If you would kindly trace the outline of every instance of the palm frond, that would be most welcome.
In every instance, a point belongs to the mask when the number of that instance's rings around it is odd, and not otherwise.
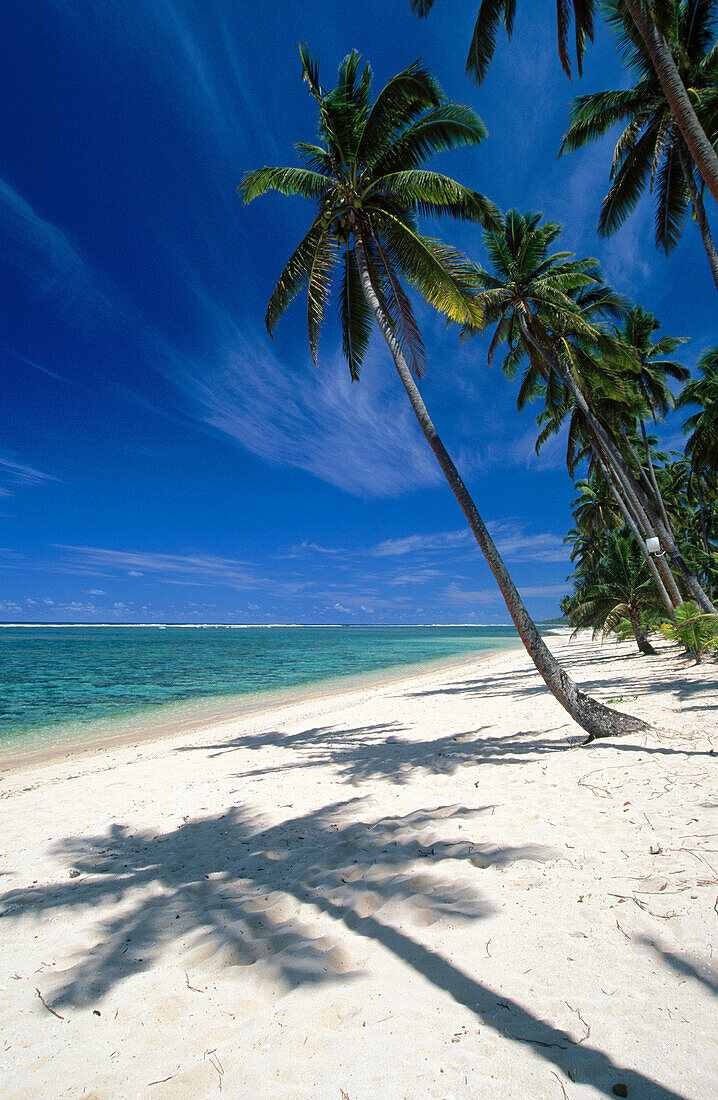
[[[265,318],[266,327],[271,337],[276,325],[290,303],[307,283],[314,253],[318,246],[322,231],[321,219],[317,216],[307,233],[290,257],[282,272],[269,300]]]
[[[402,274],[420,293],[428,303],[451,320],[461,324],[481,324],[482,313],[477,295],[471,284],[474,266],[461,252],[443,243],[408,229],[400,219],[389,217],[384,225],[383,236],[392,262]]]
[[[362,364],[369,346],[372,321],[372,315],[362,289],[354,252],[347,241],[344,269],[339,292],[339,310],[342,333],[343,352],[348,364],[352,381],[358,381]]]
[[[309,343],[313,361],[316,366],[320,331],[331,287],[332,273],[337,257],[337,245],[335,239],[325,230],[321,230],[307,273],[307,316]]]
[[[363,196],[368,197],[376,192],[393,195],[401,204],[416,208],[419,213],[425,215],[447,215],[457,219],[479,222],[486,229],[497,228],[501,221],[500,211],[487,197],[458,183],[449,177],[433,171],[413,169],[394,173],[376,178]]]
[[[237,189],[245,204],[273,190],[288,196],[295,196],[310,199],[323,199],[331,189],[331,182],[323,175],[318,172],[307,169],[294,167],[264,167],[246,173]]]
[[[381,265],[379,272],[379,282],[386,301],[386,311],[394,326],[393,334],[412,372],[417,379],[422,379],[426,366],[423,339],[409,300],[379,240],[375,238],[374,242]]]
[[[439,84],[421,61],[417,60],[390,80],[379,93],[366,118],[357,150],[357,161],[361,165],[374,163],[393,143],[391,138],[398,135],[423,112],[439,106],[446,98]]]
[[[373,177],[418,167],[430,157],[442,152],[462,147],[471,147],[479,144],[487,137],[487,131],[480,117],[471,109],[459,104],[443,102],[437,106],[427,111],[416,121],[396,137],[392,144],[384,143],[378,151],[378,155],[369,162]]]

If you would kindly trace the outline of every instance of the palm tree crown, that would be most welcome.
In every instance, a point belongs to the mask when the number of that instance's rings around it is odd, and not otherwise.
[[[698,360],[697,367],[704,377],[691,380],[684,388],[676,403],[678,407],[683,408],[693,405],[700,405],[700,410],[689,417],[684,426],[684,432],[691,433],[687,441],[686,454],[695,470],[704,470],[715,478],[718,474],[718,346],[706,350]]]
[[[618,123],[625,126],[615,146],[610,175],[612,185],[602,204],[598,226],[601,235],[615,233],[635,206],[648,185],[656,199],[655,229],[657,246],[669,254],[677,243],[691,200],[690,181],[686,177],[685,166],[697,191],[695,168],[654,68],[648,49],[620,0],[604,0],[605,19],[613,27],[624,62],[636,80],[633,88],[599,92],[575,98],[570,110],[571,122],[559,152],[570,152],[601,138]],[[684,83],[689,90],[697,115],[712,143],[718,136],[718,50],[714,45],[714,3],[703,0],[667,0],[662,6],[660,25]]]
[[[484,79],[495,51],[497,30],[502,21],[510,38],[513,31],[517,0],[481,0],[466,64],[467,70],[479,84]],[[559,57],[566,75],[571,76],[570,50],[568,42],[571,22],[571,7],[573,8],[575,45],[578,73],[582,76],[582,63],[587,39],[592,40],[594,33],[594,17],[597,0],[556,0]],[[428,15],[435,0],[411,0],[411,9],[421,17]]]
[[[265,167],[247,174],[238,188],[245,203],[271,190],[315,200],[316,211],[307,233],[289,258],[269,301],[265,321],[270,335],[291,300],[306,286],[308,297],[308,328],[311,353],[316,363],[319,335],[331,289],[333,271],[340,258],[343,264],[338,301],[344,348],[352,378],[357,380],[369,342],[372,314],[362,291],[352,237],[361,237],[375,289],[394,336],[414,373],[420,377],[424,364],[423,341],[402,278],[432,306],[463,325],[479,318],[475,292],[470,284],[473,266],[461,252],[418,231],[417,215],[441,215],[477,221],[488,227],[500,221],[498,209],[484,196],[423,165],[431,155],[460,146],[477,146],[487,134],[480,117],[469,108],[448,101],[435,79],[418,60],[392,79],[371,102],[371,68],[354,50],[340,63],[337,87],[327,91],[321,86],[316,61],[301,47],[303,79],[317,103],[319,115],[319,143],[296,143],[304,167]]]

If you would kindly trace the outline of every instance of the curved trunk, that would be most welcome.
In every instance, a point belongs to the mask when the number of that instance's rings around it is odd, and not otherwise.
[[[695,182],[688,153],[683,143],[679,137],[677,144],[682,171],[690,197],[693,210],[709,263],[716,288],[718,291],[718,257],[707,218],[701,194]]]
[[[648,471],[648,475],[649,481],[652,486],[654,497],[659,508],[662,520],[669,531],[674,534],[673,528],[668,517],[664,502],[656,476],[652,458],[650,445],[648,439],[644,422],[641,419],[640,423]],[[642,468],[640,462],[638,467]]]
[[[655,655],[656,652],[648,640],[644,630],[641,626],[637,612],[633,609],[629,609],[629,617],[638,648],[642,655]]]
[[[521,640],[547,686],[557,700],[577,723],[588,733],[587,743],[601,737],[615,736],[649,728],[641,720],[612,710],[583,693],[557,662],[549,650],[530,616],[482,519],[470,494],[436,431],[372,284],[363,244],[359,232],[354,232],[354,244],[358,270],[363,293],[391,353],[398,373],[420,426],[467,520],[477,542],[498,584]]]
[[[656,536],[649,519],[632,489],[632,485],[628,483],[626,478],[620,479],[620,470],[614,479],[619,481],[620,489],[626,503],[626,507],[632,514],[635,519],[636,526],[642,528],[642,534],[638,531],[641,551],[646,561],[654,562],[653,574],[660,573],[670,594],[673,608],[684,601],[673,575],[663,555],[653,558],[646,548],[645,539]],[[669,615],[673,616],[669,606]],[[594,439],[594,445],[598,445]]]
[[[699,480],[698,479],[697,488],[699,505],[698,509],[702,540],[704,552],[708,562],[710,559],[711,553],[709,544],[703,495]],[[709,571],[705,571],[709,596],[712,600],[713,596],[712,585]]]
[[[718,201],[718,157],[696,115],[667,43],[655,24],[649,9],[644,0],[624,0],[625,5],[647,49],[657,76],[677,124],[698,170],[717,203]]]
[[[651,573],[657,588],[666,607],[669,616],[673,622],[675,615],[675,606],[664,584],[655,562],[646,547],[645,541],[634,519],[630,513],[621,495],[615,485],[611,474],[599,456],[597,461],[612,494],[617,503],[625,522],[631,531]]]
[[[602,452],[609,466],[614,472],[636,514],[651,538],[654,528],[672,563],[682,577],[688,590],[698,606],[710,613],[716,613],[716,609],[708,598],[697,579],[688,566],[669,532],[665,527],[617,447],[609,437],[598,419],[589,407],[583,394],[570,373],[551,352],[544,348],[540,341],[531,331],[526,320],[527,308],[524,304],[519,312],[519,323],[524,338],[553,369],[572,395],[577,407],[582,413],[595,444]]]

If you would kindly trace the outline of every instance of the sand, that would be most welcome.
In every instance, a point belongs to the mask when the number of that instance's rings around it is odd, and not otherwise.
[[[718,665],[694,666],[666,643],[656,658],[640,658],[629,645],[605,645],[561,634],[548,641],[576,678],[596,696],[653,722],[656,730],[579,748],[580,732],[548,694],[522,651],[288,704],[198,731],[2,768],[0,790],[0,1094],[4,1097],[169,1098],[245,1097],[569,1100],[625,1095],[634,1099],[718,1097],[718,782]]]

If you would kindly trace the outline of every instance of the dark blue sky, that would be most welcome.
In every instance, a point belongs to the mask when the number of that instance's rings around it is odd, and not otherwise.
[[[322,81],[331,86],[341,57],[355,46],[374,67],[375,90],[418,56],[427,61],[450,97],[478,109],[490,132],[482,147],[445,156],[435,164],[506,208],[537,210],[565,225],[562,247],[600,258],[609,281],[660,317],[664,332],[693,337],[682,353],[689,366],[716,336],[714,289],[694,225],[669,261],[653,248],[652,206],[646,201],[616,237],[600,242],[594,230],[612,153],[610,142],[556,161],[571,95],[626,83],[609,36],[601,27],[582,82],[568,83],[555,57],[555,0],[523,5],[512,44],[502,36],[488,80],[479,90],[463,74],[475,10],[472,3],[440,0],[428,21],[416,20],[407,0],[249,5],[233,0],[18,0],[0,13],[0,268],[0,361],[3,379],[0,428],[0,619],[7,621],[505,622],[506,609],[413,420],[383,343],[375,338],[360,385],[350,386],[333,317],[325,329],[318,371],[310,364],[304,303],[295,302],[270,342],[262,325],[266,302],[285,260],[309,222],[311,204],[270,196],[243,209],[234,191],[245,170],[267,164],[295,164],[293,141],[315,138],[313,103],[301,82],[297,43],[304,39],[320,60]],[[462,346],[441,320],[422,312],[429,371],[422,390],[439,429],[465,475],[534,615],[556,614],[569,566],[564,545],[572,489],[559,440],[535,458],[533,414],[515,412],[515,388],[485,362],[486,339]],[[448,221],[431,229],[483,261],[480,231]],[[665,438],[679,446],[678,423],[670,422]]]

